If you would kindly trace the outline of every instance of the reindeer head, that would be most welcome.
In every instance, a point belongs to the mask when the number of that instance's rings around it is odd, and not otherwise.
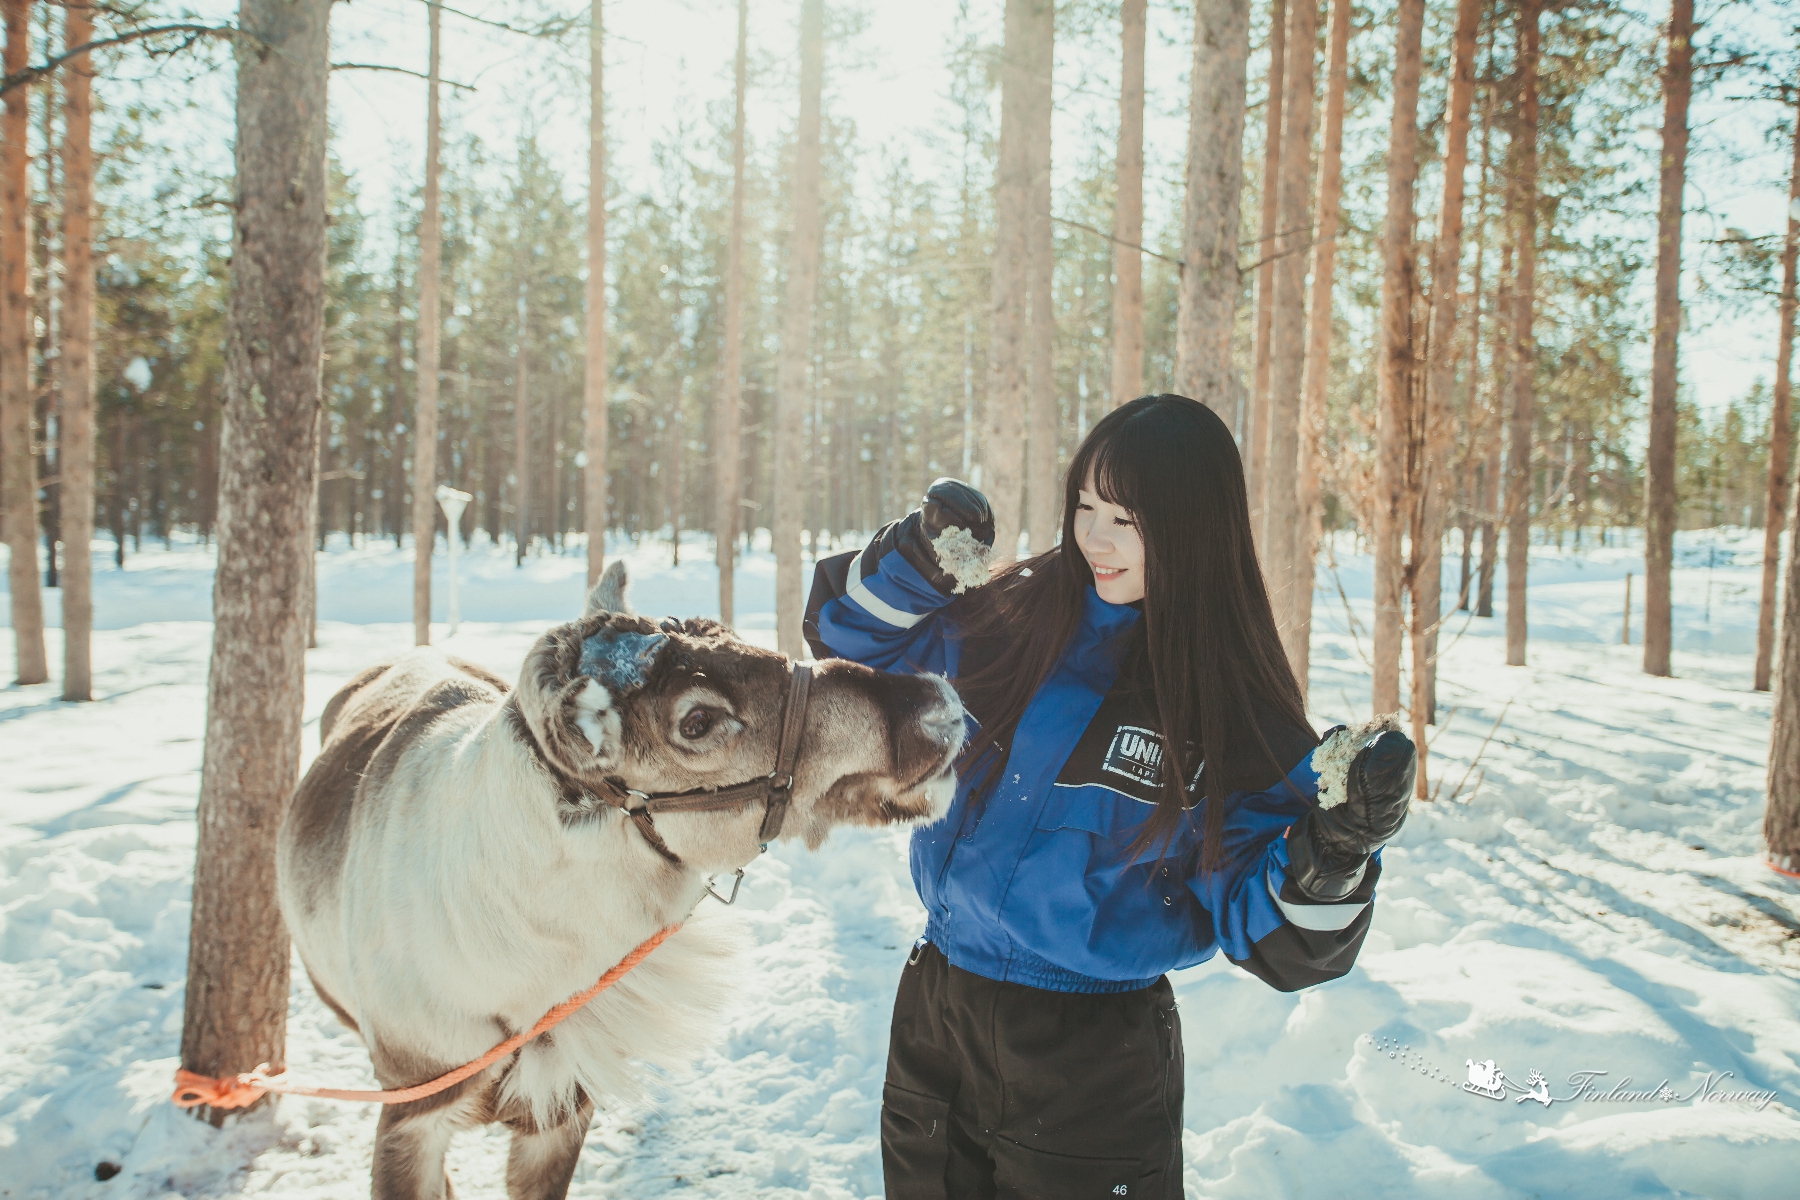
[[[516,693],[518,706],[548,764],[567,777],[597,788],[610,779],[642,793],[672,793],[727,787],[766,776],[774,769],[792,668],[786,656],[749,645],[715,622],[702,619],[652,621],[628,611],[623,563],[614,563],[589,595],[585,616],[542,636],[527,658]],[[791,808],[783,832],[817,848],[839,824],[881,825],[941,817],[954,791],[953,761],[963,741],[963,711],[951,686],[937,677],[884,674],[845,660],[817,663],[795,766]],[[729,811],[661,814],[655,828],[682,862],[709,872],[740,866],[756,855],[764,807],[748,803]],[[577,807],[562,814],[571,821],[587,815]]]

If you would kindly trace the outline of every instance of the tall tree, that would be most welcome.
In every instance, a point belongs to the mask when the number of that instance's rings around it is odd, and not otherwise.
[[[91,700],[92,562],[90,548],[95,521],[93,344],[95,301],[95,276],[92,248],[94,169],[91,141],[93,65],[85,54],[67,64],[63,81],[62,301],[59,378],[58,455],[65,565],[62,577],[62,620],[64,635],[64,701]],[[93,9],[73,1],[64,9],[64,50],[85,46],[93,37]]]
[[[321,384],[325,300],[328,29],[331,0],[241,0],[238,26],[259,44],[238,46],[236,196],[225,363],[225,405],[214,617],[181,1064],[205,1076],[226,1076],[269,1062],[279,1072],[284,1060],[289,951],[274,888],[275,841],[287,796],[299,778],[305,635],[303,606]]]
[[[1271,344],[1276,285],[1276,249],[1280,220],[1281,168],[1285,107],[1290,89],[1286,87],[1288,10],[1285,0],[1271,0],[1264,154],[1260,206],[1260,229],[1253,259],[1257,264],[1253,336],[1253,367],[1250,397],[1241,421],[1247,487],[1253,536],[1260,549],[1264,532],[1265,475],[1268,458],[1268,426],[1272,367]]]
[[[1399,0],[1395,38],[1386,210],[1381,246],[1383,263],[1378,328],[1376,489],[1374,523],[1374,604],[1372,698],[1375,713],[1391,713],[1399,708],[1399,659],[1401,648],[1403,575],[1402,542],[1407,513],[1408,484],[1407,455],[1412,423],[1412,393],[1415,382],[1413,313],[1417,284],[1413,236],[1418,135],[1417,114],[1421,68],[1424,0]]]
[[[1029,393],[1029,355],[1030,207],[1032,200],[1032,102],[1035,92],[1030,75],[1035,17],[1049,0],[1006,0],[1001,68],[1001,123],[994,193],[995,230],[991,272],[991,316],[989,354],[989,384],[981,452],[981,485],[994,509],[997,553],[1011,559],[1022,523],[1022,467],[1026,409]]]
[[[1121,0],[1122,56],[1119,129],[1116,162],[1116,196],[1114,214],[1114,274],[1111,401],[1115,407],[1137,397],[1143,391],[1144,307],[1142,262],[1143,218],[1143,131],[1145,96],[1145,48],[1147,28],[1147,0]]]
[[[1454,431],[1451,395],[1459,346],[1457,327],[1469,125],[1474,89],[1474,64],[1483,0],[1459,0],[1453,43],[1452,75],[1446,107],[1443,193],[1431,266],[1429,343],[1416,450],[1414,454],[1415,496],[1412,543],[1411,676],[1409,707],[1415,745],[1426,747],[1426,723],[1435,721],[1435,660],[1441,609],[1442,545],[1450,485],[1449,466]],[[1429,798],[1427,755],[1422,748],[1415,780],[1417,798]]]
[[[585,370],[583,386],[583,522],[587,537],[586,564],[588,586],[596,582],[603,568],[608,520],[607,300],[605,283],[606,261],[606,165],[604,131],[603,52],[603,1],[590,0],[590,148],[586,231],[585,336]]]
[[[1030,122],[1026,136],[1031,160],[1027,226],[1028,356],[1029,418],[1027,430],[1026,490],[1028,505],[1026,523],[1031,554],[1042,553],[1054,542],[1061,508],[1055,476],[1060,428],[1055,381],[1054,243],[1051,216],[1051,116],[1053,109],[1052,77],[1054,58],[1054,0],[1044,0],[1031,6],[1023,48],[1028,55],[1025,77],[1031,91],[1027,109]]]
[[[1776,669],[1764,832],[1767,862],[1789,876],[1800,876],[1800,483],[1793,488],[1788,517],[1789,547],[1780,630],[1780,644]]]
[[[40,684],[48,679],[42,596],[37,568],[37,467],[34,441],[33,312],[31,277],[30,193],[28,179],[29,89],[21,86],[6,91],[0,123],[0,483],[0,502],[10,554],[9,577],[11,620],[15,638],[17,683]],[[11,77],[28,66],[30,0],[3,0],[6,37],[3,59],[5,74]]]
[[[1671,675],[1671,573],[1676,520],[1676,471],[1678,344],[1681,315],[1680,282],[1685,164],[1689,140],[1688,113],[1692,90],[1692,43],[1695,7],[1693,0],[1672,0],[1667,36],[1668,48],[1662,79],[1664,97],[1650,411],[1645,488],[1645,538],[1644,672],[1659,676]]]
[[[716,554],[719,584],[720,621],[727,626],[733,624],[736,541],[739,520],[741,486],[743,250],[745,213],[746,151],[747,37],[748,0],[738,0],[735,72],[735,113],[733,131],[733,180],[727,241],[724,289],[724,325],[719,388],[714,423],[714,475]]]
[[[441,128],[439,98],[441,3],[428,0],[428,77],[426,154],[419,273],[419,321],[415,359],[417,378],[415,399],[411,521],[414,544],[413,619],[416,645],[430,644],[431,562],[435,541],[440,344],[440,283],[441,265],[440,188]]]
[[[1282,618],[1286,652],[1304,696],[1309,680],[1311,621],[1317,551],[1322,529],[1320,493],[1325,464],[1323,452],[1333,319],[1332,289],[1334,283],[1342,188],[1342,152],[1352,0],[1331,0],[1325,109],[1315,213],[1311,292],[1308,310],[1296,480],[1296,525],[1299,534],[1287,615]]]
[[[1518,77],[1515,232],[1516,238],[1510,385],[1511,399],[1507,456],[1506,547],[1506,664],[1525,665],[1527,636],[1527,594],[1533,473],[1532,440],[1535,411],[1536,342],[1534,331],[1539,198],[1537,184],[1539,116],[1538,73],[1540,42],[1541,0],[1520,0],[1516,73]]]
[[[1192,68],[1181,274],[1177,317],[1175,386],[1178,392],[1208,405],[1228,419],[1235,414],[1244,389],[1232,361],[1233,320],[1239,291],[1238,240],[1248,39],[1248,0],[1221,0],[1195,5],[1194,59]]]
[[[532,298],[530,285],[525,276],[528,236],[526,210],[520,207],[516,254],[519,270],[517,284],[517,346],[514,367],[514,479],[513,496],[516,535],[515,564],[521,566],[528,550],[534,529],[531,510],[533,501],[531,446],[532,434],[529,345],[532,329]],[[521,192],[523,189],[524,165],[521,161]]]
[[[1296,579],[1298,540],[1298,430],[1305,358],[1306,275],[1312,239],[1312,145],[1319,0],[1295,0],[1289,8],[1279,178],[1271,184],[1279,191],[1278,236],[1260,249],[1264,256],[1279,256],[1274,263],[1273,313],[1267,386],[1257,408],[1266,418],[1266,435],[1260,432],[1252,452],[1265,451],[1262,479],[1263,525],[1257,537],[1277,619],[1283,631],[1290,663],[1294,662],[1294,587],[1311,587],[1312,578]]]
[[[1792,431],[1792,395],[1791,370],[1796,310],[1796,269],[1800,240],[1800,103],[1796,103],[1796,116],[1788,214],[1782,260],[1783,274],[1779,313],[1779,335],[1770,430],[1763,562],[1754,681],[1755,690],[1765,691],[1771,688],[1780,539],[1783,527]]]
[[[781,652],[798,658],[806,652],[801,630],[803,603],[801,560],[802,507],[807,491],[803,476],[804,422],[809,396],[809,364],[822,232],[820,221],[820,147],[823,62],[823,0],[802,0],[800,31],[800,91],[792,197],[792,216],[774,431],[776,460],[773,484],[777,645]],[[1017,530],[1017,476],[1014,472],[1013,529]]]

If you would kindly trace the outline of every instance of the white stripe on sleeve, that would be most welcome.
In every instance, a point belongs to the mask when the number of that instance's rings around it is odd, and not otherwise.
[[[1367,902],[1336,904],[1296,904],[1283,901],[1270,874],[1265,873],[1265,884],[1271,897],[1287,921],[1294,926],[1311,931],[1338,931],[1348,927],[1367,906]]]
[[[862,580],[861,565],[864,552],[859,552],[849,566],[847,595],[872,616],[898,629],[909,629],[919,623],[927,614],[912,615],[896,608],[876,596]]]

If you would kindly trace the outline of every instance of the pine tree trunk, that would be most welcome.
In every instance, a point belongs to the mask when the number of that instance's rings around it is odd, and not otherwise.
[[[1792,417],[1791,363],[1795,329],[1797,252],[1800,248],[1800,220],[1794,215],[1794,206],[1800,203],[1800,105],[1796,106],[1793,168],[1790,181],[1790,207],[1783,252],[1783,271],[1775,384],[1770,429],[1763,565],[1754,682],[1755,691],[1770,690],[1775,636],[1775,615],[1780,539],[1784,524],[1787,474],[1791,455]]]
[[[1792,489],[1787,522],[1790,532],[1787,571],[1784,588],[1778,652],[1774,675],[1774,697],[1764,833],[1769,863],[1789,875],[1800,875],[1800,483]]]
[[[95,517],[93,350],[95,299],[92,216],[94,175],[91,135],[93,65],[91,57],[85,56],[66,65],[63,78],[63,311],[61,315],[59,451],[65,567],[62,579],[62,621],[64,633],[64,701],[86,701],[92,698],[91,640],[92,622],[92,541]],[[64,12],[64,47],[68,49],[87,44],[93,36],[92,8],[70,5]]]
[[[1432,311],[1422,426],[1424,439],[1413,578],[1413,607],[1421,635],[1414,646],[1411,702],[1416,743],[1423,745],[1424,724],[1435,723],[1436,656],[1442,605],[1442,547],[1451,483],[1450,461],[1455,443],[1451,397],[1458,354],[1457,323],[1469,126],[1474,87],[1474,62],[1483,0],[1459,0],[1454,41],[1452,80],[1447,104],[1443,194],[1431,272]],[[1419,798],[1427,798],[1425,756],[1422,752],[1416,778]]]
[[[1402,535],[1406,523],[1408,494],[1407,451],[1411,430],[1415,365],[1412,325],[1417,266],[1413,245],[1414,197],[1417,169],[1417,120],[1424,0],[1400,0],[1395,37],[1395,63],[1387,181],[1387,205],[1382,244],[1384,270],[1380,295],[1376,485],[1374,532],[1374,604],[1372,701],[1377,715],[1398,710],[1403,584]]]
[[[1282,235],[1266,245],[1263,254],[1282,254],[1274,264],[1273,311],[1267,393],[1260,410],[1267,416],[1266,460],[1262,474],[1264,519],[1260,544],[1265,577],[1290,664],[1296,662],[1295,641],[1297,637],[1295,588],[1312,584],[1296,577],[1298,546],[1298,430],[1306,350],[1306,275],[1313,232],[1311,200],[1314,100],[1317,42],[1318,0],[1297,0],[1289,7],[1281,143],[1278,227]]]
[[[1239,291],[1238,240],[1248,37],[1248,0],[1220,0],[1195,5],[1194,63],[1192,68],[1181,275],[1176,340],[1176,390],[1229,418],[1236,415],[1244,389],[1232,360],[1234,315]]]
[[[743,250],[745,211],[747,55],[748,0],[738,0],[735,70],[735,111],[733,141],[733,186],[728,230],[724,292],[724,330],[715,425],[714,473],[716,558],[719,583],[720,622],[729,627],[734,621],[736,536],[740,514],[741,483]]]
[[[1031,178],[1027,232],[1029,332],[1029,418],[1027,434],[1026,490],[1028,542],[1033,555],[1051,548],[1060,525],[1061,496],[1055,484],[1059,426],[1054,373],[1055,319],[1054,315],[1051,156],[1052,73],[1054,58],[1054,2],[1046,0],[1031,10],[1029,21],[1027,81],[1030,88],[1028,144],[1031,157]]]
[[[1537,83],[1541,8],[1540,0],[1521,0],[1517,68],[1519,78],[1516,231],[1517,238],[1512,345],[1511,400],[1508,445],[1506,525],[1506,664],[1521,667],[1526,662],[1528,566],[1529,562],[1536,351],[1534,331],[1538,195],[1537,186],[1539,106]]]
[[[607,300],[605,286],[606,250],[606,168],[604,126],[602,0],[590,0],[590,151],[588,205],[586,234],[585,333],[586,359],[583,390],[583,525],[587,536],[586,573],[589,588],[597,581],[603,569],[608,521]]]
[[[1668,37],[1669,48],[1663,76],[1664,96],[1654,328],[1648,449],[1646,455],[1644,655],[1643,668],[1648,675],[1671,675],[1671,575],[1674,533],[1677,521],[1676,470],[1678,343],[1681,316],[1680,283],[1685,163],[1689,139],[1688,112],[1692,89],[1692,39],[1695,7],[1693,0],[1672,0]]]
[[[685,414],[685,396],[687,380],[686,375],[678,375],[669,420],[669,445],[666,463],[667,505],[668,519],[671,531],[671,566],[680,566],[680,543],[684,513],[686,431]]]
[[[824,0],[803,0],[800,29],[800,95],[787,284],[774,426],[776,470],[773,482],[777,644],[781,652],[798,658],[806,653],[801,627],[804,600],[801,557],[802,506],[809,490],[803,461],[812,329],[820,256],[820,143],[823,60]],[[1017,529],[1017,476],[1014,472],[1013,529]]]
[[[1111,402],[1115,407],[1139,396],[1143,392],[1144,312],[1141,245],[1143,238],[1143,141],[1147,0],[1121,0],[1122,64],[1116,178]]]
[[[1492,619],[1494,587],[1498,561],[1498,533],[1506,525],[1502,505],[1504,470],[1502,456],[1505,437],[1504,415],[1510,391],[1508,385],[1513,359],[1509,319],[1512,314],[1513,258],[1515,249],[1513,231],[1517,210],[1517,131],[1514,127],[1512,141],[1506,157],[1500,244],[1501,260],[1496,287],[1494,331],[1490,368],[1493,388],[1482,483],[1483,493],[1482,549],[1479,562],[1476,616]]]
[[[440,361],[440,286],[441,264],[440,207],[440,147],[441,133],[439,93],[441,4],[435,0],[429,0],[427,131],[419,278],[418,343],[416,349],[417,394],[414,421],[411,524],[415,549],[413,603],[415,645],[430,644],[431,567],[436,525],[437,438]]]
[[[30,190],[28,180],[29,87],[17,87],[6,93],[0,124],[0,486],[0,513],[10,554],[9,578],[11,617],[16,649],[17,682],[23,686],[48,680],[42,595],[37,568],[37,465],[34,451],[33,310],[30,265]],[[4,0],[5,41],[4,70],[8,76],[27,67],[29,56],[29,0]]]
[[[1323,451],[1333,323],[1333,290],[1342,187],[1342,147],[1352,0],[1331,0],[1325,111],[1315,215],[1310,304],[1308,310],[1296,474],[1296,526],[1299,532],[1284,635],[1288,659],[1305,696],[1309,685],[1311,624],[1317,551],[1322,531],[1321,480],[1325,467]]]
[[[1272,358],[1271,351],[1277,272],[1274,256],[1279,242],[1284,111],[1290,89],[1286,86],[1288,15],[1286,0],[1271,0],[1264,159],[1261,184],[1259,237],[1251,257],[1257,265],[1253,335],[1253,369],[1250,401],[1242,419],[1245,472],[1253,537],[1260,550],[1263,542]]]
[[[533,529],[531,509],[533,494],[530,450],[532,433],[529,374],[530,300],[529,286],[521,280],[518,302],[514,410],[514,481],[515,529],[516,533],[515,564],[521,566],[529,548]],[[522,275],[524,268],[523,244],[527,234],[521,217],[519,269]]]
[[[981,485],[995,514],[997,556],[1012,559],[1022,523],[1022,467],[1028,385],[1028,330],[1032,183],[1032,105],[1035,89],[1029,76],[1034,19],[1048,0],[1005,0],[1004,39],[1001,67],[1001,121],[994,198],[995,232],[991,282],[992,294],[989,357],[989,384],[980,459]]]
[[[267,46],[265,53],[239,45],[236,143],[237,197],[225,349],[225,388],[218,564],[213,595],[214,622],[181,1060],[184,1067],[210,1077],[234,1074],[267,1062],[278,1072],[284,1064],[289,950],[275,891],[275,842],[285,803],[299,773],[304,667],[304,607],[321,385],[325,290],[327,97],[330,0],[242,0],[238,25]],[[224,1112],[205,1113],[218,1125]]]

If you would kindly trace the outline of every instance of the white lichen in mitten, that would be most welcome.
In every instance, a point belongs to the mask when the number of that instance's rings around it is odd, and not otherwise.
[[[1356,757],[1373,739],[1384,732],[1400,731],[1399,714],[1393,713],[1373,718],[1366,722],[1341,729],[1327,738],[1313,753],[1312,764],[1319,777],[1318,801],[1321,808],[1331,808],[1346,802],[1349,771]]]
[[[990,575],[988,564],[991,548],[983,545],[969,530],[951,525],[931,541],[938,563],[956,580],[952,592],[959,594],[988,582]]]

